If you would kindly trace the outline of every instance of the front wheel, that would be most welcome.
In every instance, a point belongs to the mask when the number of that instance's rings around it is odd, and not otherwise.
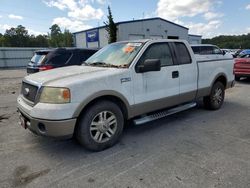
[[[203,100],[205,108],[212,110],[216,110],[220,108],[222,105],[224,101],[225,92],[225,88],[223,84],[220,82],[216,82],[213,86],[211,90],[211,91],[210,95],[203,98]]]
[[[89,108],[84,112],[80,118],[76,131],[77,140],[85,147],[90,150],[96,151],[100,151],[112,146],[117,142],[123,130],[124,122],[124,118],[121,109],[114,103],[110,101],[100,101],[89,107]]]

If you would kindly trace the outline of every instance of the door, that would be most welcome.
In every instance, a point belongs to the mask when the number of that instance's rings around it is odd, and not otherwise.
[[[179,102],[182,103],[191,101],[195,99],[198,85],[197,81],[198,79],[198,69],[196,61],[193,61],[187,48],[185,44],[181,42],[175,42],[174,45],[176,56],[179,65],[179,69],[180,89],[180,95]]]
[[[154,72],[138,73],[134,72],[133,79],[134,83],[133,87],[134,95],[134,100],[135,104],[133,110],[136,115],[143,114],[152,111],[168,107],[178,104],[179,92],[179,80],[178,65],[175,64],[172,54],[171,50],[168,43],[154,43],[147,47],[147,48],[137,63],[136,67],[143,63],[147,59],[159,59],[161,62],[161,70]]]

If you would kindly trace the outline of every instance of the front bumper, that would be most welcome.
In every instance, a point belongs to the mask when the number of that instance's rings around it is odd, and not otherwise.
[[[58,120],[52,121],[54,120],[46,120],[34,118],[25,113],[21,108],[18,108],[18,110],[20,114],[22,120],[24,120],[24,127],[27,128],[32,132],[38,135],[45,136],[61,138],[71,138],[73,135],[76,122],[76,119]]]

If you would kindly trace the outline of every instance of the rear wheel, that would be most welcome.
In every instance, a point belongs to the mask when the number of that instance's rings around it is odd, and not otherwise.
[[[92,106],[87,109],[80,119],[76,132],[77,140],[85,147],[90,150],[96,151],[100,151],[112,146],[117,142],[122,132],[124,124],[124,118],[121,109],[115,103],[108,101],[99,101]]]
[[[220,108],[222,105],[224,101],[225,92],[225,88],[223,84],[220,82],[216,82],[213,86],[211,90],[211,91],[210,95],[203,98],[203,100],[205,108],[212,110],[216,110]]]

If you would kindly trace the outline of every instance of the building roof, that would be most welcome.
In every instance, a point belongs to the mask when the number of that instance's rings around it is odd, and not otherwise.
[[[188,28],[183,26],[170,21],[164,19],[159,17],[155,17],[153,18],[141,19],[126,21],[117,22],[116,25],[118,25],[130,23],[139,22],[146,21],[157,20],[161,20],[177,26],[185,29],[189,30]],[[97,27],[89,29],[76,32],[72,33],[75,34],[85,32],[97,29],[105,28],[107,26],[99,26],[101,27]]]

